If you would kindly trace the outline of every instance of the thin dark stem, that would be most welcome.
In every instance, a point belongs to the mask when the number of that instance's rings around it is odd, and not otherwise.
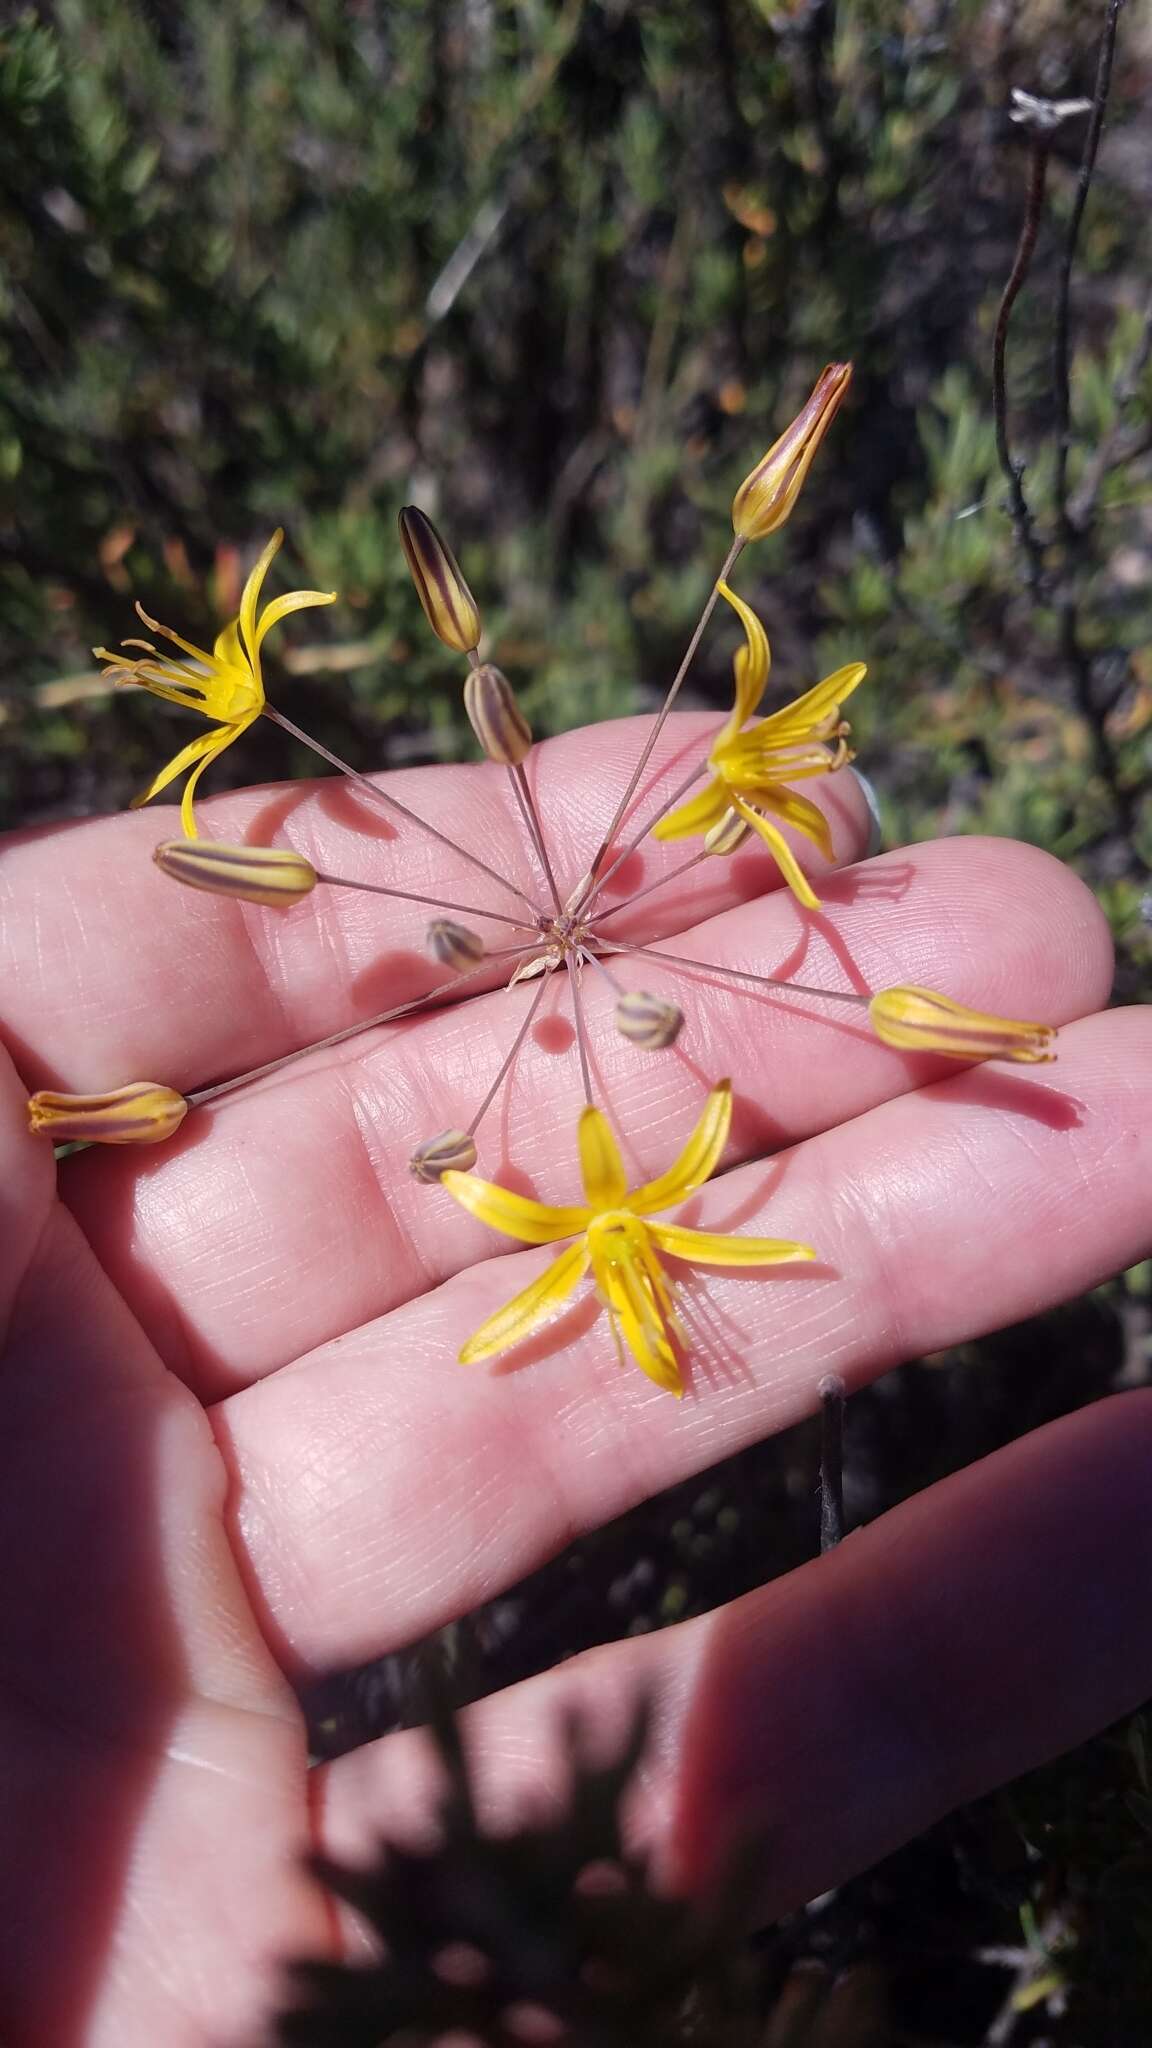
[[[1025,213],[1011,271],[998,310],[993,341],[992,390],[997,456],[1008,486],[1009,509],[1016,540],[1025,561],[1029,590],[1034,599],[1039,597],[1043,583],[1044,552],[1036,533],[1022,483],[1024,464],[1011,455],[1007,423],[1006,344],[1012,309],[1029,271],[1040,226],[1050,147],[1041,135],[1032,141]]]
[[[584,912],[605,888],[622,865],[639,846],[660,820],[674,807],[701,776],[707,772],[708,760],[706,756],[663,802],[659,808],[646,822],[640,831],[619,851],[603,875],[596,877],[594,861],[590,874],[593,879],[579,906],[580,912]]]
[[[1059,536],[1067,544],[1075,537],[1068,510],[1067,482],[1071,413],[1071,283],[1083,216],[1092,180],[1108,101],[1119,17],[1126,0],[1108,0],[1098,56],[1091,110],[1072,208],[1059,263],[1053,341],[1053,372],[1056,407],[1056,439],[1053,493]]]
[[[317,871],[317,881],[324,884],[418,903],[428,907],[455,911],[465,915],[481,917],[533,933],[533,943],[541,930],[537,920],[530,923],[490,909],[395,888]]]
[[[474,981],[485,972],[491,962],[520,955],[526,948],[514,947],[487,954],[477,967],[444,983],[439,984],[425,995],[363,1020],[223,1082],[190,1093],[186,1098],[191,1108],[198,1108],[280,1071],[311,1055],[334,1047],[370,1030],[424,1010],[430,1012],[448,1005],[436,1002],[437,997],[454,997],[459,990]]]
[[[610,940],[612,950],[640,955],[719,977],[749,982],[781,992],[848,1003],[858,1007],[867,1007],[872,998],[862,993],[829,989],[771,977],[674,954],[650,945]]]
[[[539,818],[523,764],[509,765],[509,776],[521,813],[541,866],[552,897],[557,916],[562,912],[561,901]]]
[[[1069,505],[1069,517],[1075,530],[1083,534],[1091,524],[1103,484],[1113,470],[1142,456],[1152,445],[1152,430],[1146,426],[1128,427],[1121,418],[1089,464],[1080,487]],[[1139,338],[1131,357],[1115,382],[1113,400],[1117,413],[1122,415],[1135,396],[1152,355],[1152,299],[1151,295],[1145,306]]]
[[[595,922],[597,926],[622,911],[632,908],[635,903],[657,890],[683,877],[702,862],[716,858],[705,851],[701,851],[691,857],[677,868],[659,877],[609,909],[597,913]]]
[[[536,1015],[548,986],[550,977],[545,973],[533,995],[533,999],[495,1078],[477,1111],[467,1127],[467,1134],[473,1137],[495,1098],[519,1051]]]
[[[569,977],[572,994],[577,1043],[585,1100],[590,1106],[593,1100],[585,1021],[583,1011],[583,1002],[580,982],[582,967],[580,961],[570,961]]]
[[[488,864],[412,811],[398,799],[379,787],[297,726],[282,713],[265,703],[263,714],[347,777],[359,792],[374,802],[401,816],[527,904],[533,913],[532,923],[539,925],[540,913],[526,893]]]
[[[684,655],[622,798],[618,804],[611,823],[589,867],[593,877],[610,846],[631,802],[653,750],[686,676],[718,599],[720,583],[727,579],[746,543],[737,535],[732,544],[710,593]]]
[[[844,1382],[837,1375],[829,1374],[820,1382],[819,1391],[821,1404],[820,1499],[820,1549],[823,1554],[836,1547],[844,1537],[843,1440],[846,1393]]]

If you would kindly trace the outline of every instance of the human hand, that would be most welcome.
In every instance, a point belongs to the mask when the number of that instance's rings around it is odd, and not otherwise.
[[[188,1089],[295,1047],[427,986],[413,940],[424,920],[367,896],[318,895],[281,914],[176,891],[149,864],[158,818],[142,815],[13,837],[4,851],[1,1310],[7,1333],[0,1498],[8,1572],[1,1628],[8,1853],[0,1936],[5,2048],[202,2048],[255,2035],[280,1956],[329,1945],[333,1924],[298,1861],[310,1842],[349,1859],[425,1810],[430,1780],[413,1736],[394,1736],[311,1774],[291,1681],[402,1645],[508,1585],[584,1528],[810,1411],[829,1369],[858,1387],[891,1365],[1058,1302],[1148,1252],[1149,1020],[1145,1012],[1098,1014],[1111,975],[1107,929],[1086,890],[1043,853],[999,842],[960,839],[909,849],[824,880],[820,916],[802,916],[759,849],[705,865],[652,898],[650,930],[691,953],[831,986],[921,981],[984,1007],[1063,1023],[1059,1064],[1040,1076],[904,1056],[821,1008],[684,982],[689,1026],[674,1051],[641,1055],[603,1028],[610,999],[587,989],[605,1103],[621,1117],[630,1169],[655,1174],[681,1146],[709,1081],[731,1073],[738,1106],[724,1173],[685,1208],[684,1221],[811,1242],[818,1265],[691,1276],[684,1295],[696,1342],[680,1404],[617,1362],[604,1315],[588,1297],[498,1366],[459,1367],[459,1343],[551,1257],[502,1244],[404,1169],[416,1138],[468,1117],[525,1010],[525,990],[498,990],[307,1059],[199,1114],[157,1152],[92,1152],[61,1163],[23,1127],[27,1087],[101,1088],[144,1076]],[[751,1823],[764,1838],[763,1912],[779,1911],[863,1866],[961,1800],[1071,1744],[1149,1692],[1148,1395],[1131,1393],[1068,1417],[911,1501],[825,1558],[702,1620],[602,1649],[480,1705],[466,1716],[481,1802],[496,1818],[556,1784],[571,1705],[610,1740],[642,1688],[653,1701],[652,1747],[636,1822],[671,1882],[698,1882]],[[208,814],[220,838],[265,840],[287,819],[292,843],[343,872],[462,894],[467,871],[406,833],[382,846],[360,801],[332,783],[222,798]],[[549,1004],[481,1141],[481,1172],[530,1184],[547,1199],[572,1193],[579,1078]],[[541,800],[567,880],[624,785],[636,740],[620,725],[552,742],[539,756]],[[525,858],[502,778],[485,767],[391,777],[407,800],[522,876]],[[862,852],[867,826],[858,787],[843,773],[819,792],[846,864]],[[676,848],[646,848],[644,882],[678,863]],[[664,758],[705,726],[673,719]]]

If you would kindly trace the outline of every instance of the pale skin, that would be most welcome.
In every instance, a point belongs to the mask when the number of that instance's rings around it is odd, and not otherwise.
[[[861,864],[866,810],[849,772],[805,789],[827,807],[844,874],[822,878],[823,915],[800,914],[760,849],[704,865],[618,923],[671,949],[837,987],[918,981],[985,1008],[1064,1025],[1054,1067],[969,1069],[880,1047],[854,1012],[750,999],[644,970],[629,985],[678,989],[690,1023],[672,1052],[642,1054],[610,1034],[610,991],[586,984],[600,1104],[620,1120],[629,1172],[651,1176],[677,1155],[711,1081],[731,1074],[738,1106],[722,1171],[679,1220],[813,1243],[817,1265],[762,1274],[679,1271],[695,1346],[682,1403],[618,1366],[606,1320],[589,1294],[506,1361],[462,1369],[459,1344],[552,1256],[507,1245],[404,1171],[413,1144],[475,1108],[533,991],[502,989],[312,1058],[190,1120],[168,1148],[54,1160],[24,1128],[28,1087],[102,1088],[145,1078],[191,1090],[426,987],[419,909],[360,895],[319,895],[281,914],[180,891],[148,859],[172,814],[154,812],[11,838],[0,862],[0,1333],[6,1334],[0,1513],[7,1570],[0,1622],[6,1854],[0,1901],[0,2011],[6,2048],[198,2048],[258,2040],[278,1957],[331,1944],[335,1927],[297,1861],[309,1842],[354,1859],[381,1828],[420,1825],[430,1780],[416,1737],[389,1738],[310,1775],[292,1681],[401,1646],[509,1585],[585,1528],[813,1410],[825,1372],[860,1387],[895,1363],[1018,1319],[1084,1289],[1151,1250],[1152,1015],[1106,1012],[1111,950],[1101,913],[1074,877],[1037,850],[995,841],[941,841]],[[633,1822],[670,1883],[699,1883],[741,1826],[762,1840],[762,1914],[788,1907],[862,1867],[959,1802],[1086,1736],[1152,1691],[1152,1398],[1131,1392],[1074,1415],[932,1489],[799,1572],[702,1621],[607,1647],[479,1706],[466,1719],[483,1804],[495,1819],[559,1787],[562,1714],[576,1701],[605,1743],[624,1727],[639,1688],[653,1700],[653,1745]],[[247,792],[202,806],[210,837],[291,842],[333,871],[499,904],[433,843],[387,829],[333,783]],[[575,1198],[579,1069],[547,999],[504,1099],[480,1131],[480,1171],[552,1202]],[[626,783],[642,729],[610,727],[553,742],[532,765],[555,863],[570,885]],[[404,800],[539,889],[504,777],[480,768],[415,771],[391,779]],[[670,788],[711,728],[676,716],[651,763]],[[634,887],[681,863],[685,848],[648,846]]]

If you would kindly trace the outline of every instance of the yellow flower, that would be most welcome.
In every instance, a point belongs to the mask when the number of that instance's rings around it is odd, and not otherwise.
[[[706,833],[734,812],[766,842],[793,892],[807,908],[818,909],[820,903],[780,831],[764,813],[768,812],[811,838],[829,862],[834,858],[828,822],[820,808],[786,786],[786,782],[835,771],[852,757],[845,738],[849,728],[840,718],[840,707],[865,676],[867,667],[859,662],[842,667],[790,705],[758,721],[747,733],[742,729],[758,708],[769,676],[770,653],[765,630],[753,611],[723,582],[718,587],[736,611],[744,627],[747,642],[735,655],[735,703],[709,754],[712,780],[701,794],[678,807],[652,829],[654,838],[675,840]]]
[[[677,1204],[711,1176],[724,1149],[732,1114],[731,1083],[724,1080],[711,1090],[702,1115],[679,1158],[664,1175],[629,1192],[619,1150],[605,1115],[590,1105],[581,1113],[578,1138],[586,1204],[559,1208],[527,1198],[467,1173],[445,1171],[440,1182],[464,1208],[492,1227],[536,1245],[577,1238],[538,1279],[478,1329],[459,1354],[463,1364],[498,1355],[523,1339],[558,1311],[590,1267],[607,1310],[622,1363],[621,1337],[645,1374],[678,1397],[684,1389],[672,1338],[684,1341],[658,1251],[716,1266],[757,1266],[815,1258],[812,1248],[792,1242],[717,1233],[645,1221],[646,1216]]]
[[[297,610],[334,602],[336,592],[292,591],[270,602],[257,619],[257,602],[267,571],[284,538],[278,529],[255,565],[244,586],[239,613],[218,635],[210,654],[150,617],[138,603],[136,610],[150,630],[179,646],[192,662],[160,658],[151,643],[125,640],[124,647],[144,647],[145,657],[126,660],[101,647],[94,650],[98,657],[109,662],[116,682],[140,685],[156,695],[196,711],[215,722],[214,729],[185,746],[133,801],[133,809],[155,797],[186,770],[191,769],[181,802],[181,821],[187,837],[198,837],[193,808],[194,791],[204,768],[243,733],[261,713],[265,703],[260,654],[264,637],[273,625]]]
[[[1051,1047],[1057,1031],[1050,1025],[1002,1018],[992,1013],[981,1013],[925,988],[903,986],[880,991],[870,1000],[870,1017],[877,1036],[885,1043],[900,1049],[931,1052],[972,1061],[997,1057],[1021,1063],[1050,1063],[1056,1056]]]

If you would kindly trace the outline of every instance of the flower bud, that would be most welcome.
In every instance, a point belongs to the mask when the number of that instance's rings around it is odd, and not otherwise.
[[[736,493],[732,510],[735,535],[745,541],[756,541],[777,530],[789,517],[817,449],[848,388],[852,374],[852,364],[831,364],[825,368],[804,407],[781,437],[770,448]]]
[[[484,664],[470,671],[464,685],[464,702],[466,713],[483,750],[490,760],[507,765],[519,765],[532,746],[532,733],[508,680],[499,668],[491,664]]]
[[[615,1017],[617,1029],[634,1044],[653,1050],[666,1048],[674,1043],[684,1023],[684,1016],[679,1006],[670,1000],[639,990],[625,995],[616,1004]]]
[[[463,972],[477,965],[485,956],[485,943],[477,933],[450,919],[442,918],[429,922],[426,935],[428,947],[434,958],[442,964]]]
[[[100,1095],[72,1095],[48,1091],[37,1092],[28,1101],[29,1129],[49,1135],[55,1144],[82,1141],[116,1144],[152,1145],[166,1141],[180,1126],[190,1106],[181,1094],[162,1084],[141,1081]]]
[[[446,1170],[469,1171],[476,1165],[477,1149],[471,1136],[462,1130],[451,1128],[419,1144],[409,1162],[409,1170],[413,1177],[425,1184],[435,1184]]]
[[[398,514],[401,542],[423,610],[432,628],[442,642],[458,653],[468,654],[477,648],[482,630],[478,608],[452,554],[427,516],[418,507],[406,507]]]
[[[900,1049],[931,1052],[968,1060],[1000,1057],[1021,1063],[1046,1063],[1057,1057],[1050,1048],[1057,1033],[1051,1025],[1005,1019],[993,1014],[979,1012],[927,989],[908,985],[880,991],[871,1000],[869,1007],[872,1026],[882,1042]]]
[[[152,859],[164,874],[193,888],[261,905],[282,906],[294,904],[312,891],[318,881],[316,869],[304,856],[289,849],[258,847],[236,847],[210,841],[181,839],[157,844]]]
[[[736,810],[728,809],[720,820],[705,833],[703,840],[703,851],[711,855],[728,855],[737,850],[752,829],[746,820]]]

